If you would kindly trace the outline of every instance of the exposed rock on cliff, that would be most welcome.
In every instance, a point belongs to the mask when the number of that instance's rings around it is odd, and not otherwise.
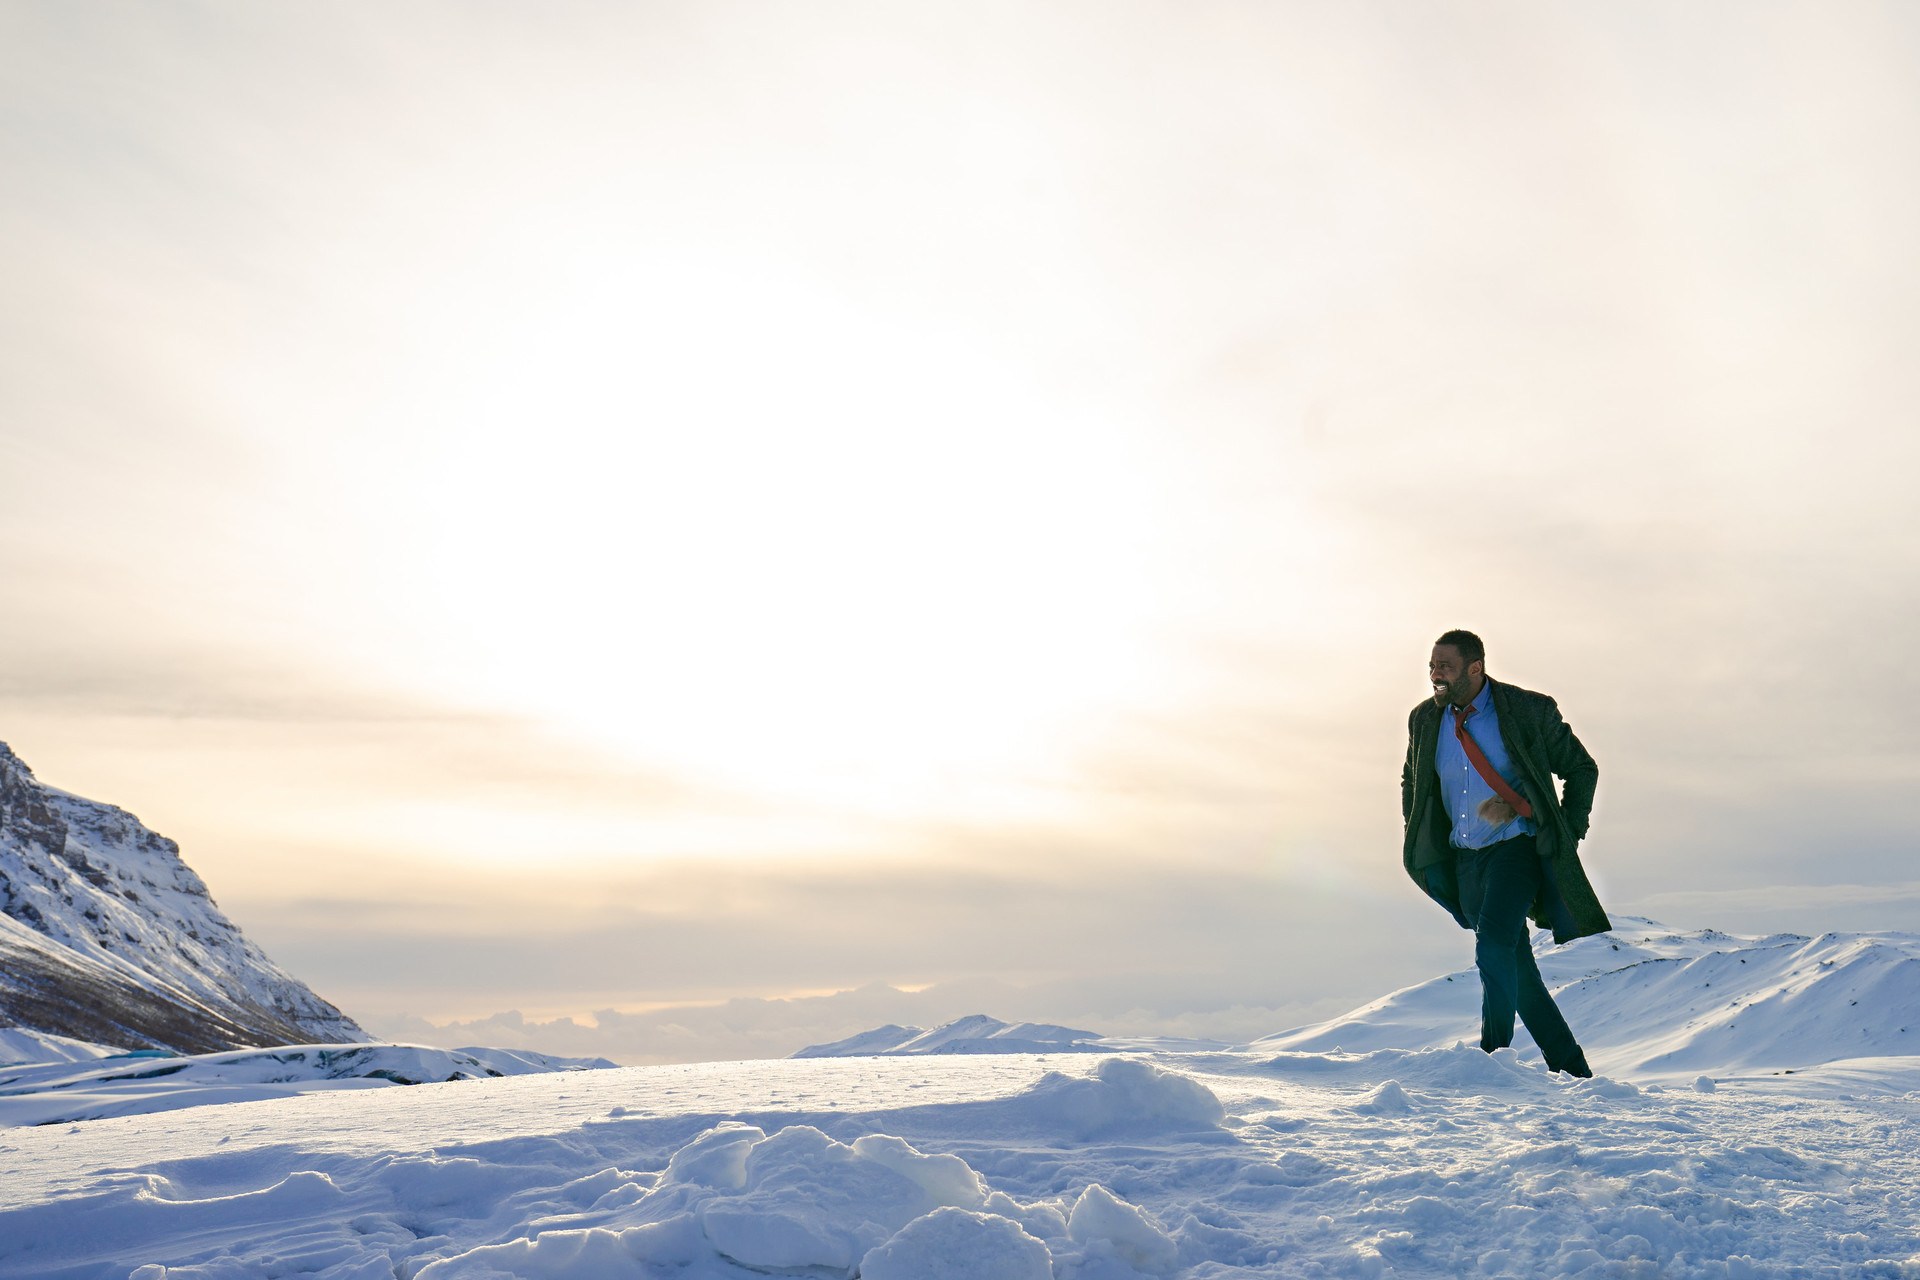
[[[154,833],[125,811],[43,785],[6,745],[0,742],[0,1023],[107,1045],[197,1053],[292,1043],[336,1043],[369,1039],[352,1020],[278,967],[219,910],[201,879],[181,860],[176,843]]]

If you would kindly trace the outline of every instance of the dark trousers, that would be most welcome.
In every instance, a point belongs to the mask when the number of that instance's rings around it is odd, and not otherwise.
[[[1481,1047],[1489,1051],[1512,1044],[1516,1011],[1539,1048],[1549,1069],[1562,1070],[1579,1058],[1579,1046],[1543,982],[1529,944],[1528,911],[1541,887],[1543,875],[1533,837],[1523,835],[1480,850],[1457,850],[1457,865],[1462,911],[1476,933],[1475,959],[1483,989]]]

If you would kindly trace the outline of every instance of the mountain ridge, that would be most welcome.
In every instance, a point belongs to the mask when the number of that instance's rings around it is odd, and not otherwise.
[[[177,843],[150,830],[126,810],[42,784],[10,746],[0,742],[0,1024],[105,1045],[202,1053],[293,1043],[365,1043],[371,1038],[352,1019],[273,963],[217,906],[203,880],[181,859]]]
[[[789,1056],[793,1058],[948,1055],[978,1053],[1043,1053],[1108,1051],[1112,1046],[1097,1033],[1051,1024],[1025,1022],[1010,1024],[987,1015],[973,1014],[931,1029],[890,1024],[835,1041],[809,1045]]]

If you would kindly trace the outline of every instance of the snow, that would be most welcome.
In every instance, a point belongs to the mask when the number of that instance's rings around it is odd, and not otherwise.
[[[1045,1245],[1010,1219],[946,1206],[908,1224],[885,1244],[869,1252],[861,1262],[861,1280],[1052,1280],[1051,1256]]]
[[[1898,1020],[1916,939],[1898,934],[1745,939],[1643,924],[1542,955],[1600,1074],[1588,1081],[1547,1072],[1529,1047],[1484,1054],[1468,1042],[1478,990],[1444,975],[1342,1018],[1229,1050],[835,1057],[500,1075],[410,1087],[369,1082],[277,1096],[230,1073],[219,1087],[261,1100],[167,1110],[0,1130],[0,1277],[216,1280],[300,1274],[329,1280],[547,1277],[732,1280],[769,1276],[879,1280],[1224,1280],[1228,1277],[1920,1277],[1920,1065]],[[86,1059],[44,1068],[81,1072],[106,1066]],[[92,1081],[103,1094],[139,1083]]]
[[[1651,920],[1617,920],[1614,931],[1555,948],[1544,932],[1533,941],[1543,975],[1597,1070],[1687,1081],[1706,1074],[1806,1067],[1846,1058],[1920,1053],[1920,934],[1896,932],[1738,937],[1710,930],[1676,932]],[[1305,1050],[1441,1047],[1476,1025],[1480,993],[1475,971],[1466,968],[1393,993],[1338,1018],[1261,1039],[1254,1047]]]
[[[0,1126],[41,1125],[137,1114],[230,1101],[248,1101],[333,1089],[422,1084],[542,1072],[612,1068],[615,1064],[602,1059],[561,1059],[519,1051],[481,1048],[450,1050],[408,1045],[309,1045],[186,1056],[151,1050],[117,1052],[105,1047],[66,1041],[54,1049],[70,1055],[39,1064],[0,1068]]]
[[[114,1049],[65,1036],[17,1027],[0,1027],[0,1069],[18,1063],[37,1064],[95,1059],[115,1053]]]
[[[1147,1213],[1117,1197],[1098,1183],[1092,1183],[1081,1193],[1068,1218],[1068,1238],[1087,1249],[1094,1258],[1116,1258],[1132,1270],[1151,1275],[1169,1275],[1178,1267],[1179,1249],[1171,1237]]]

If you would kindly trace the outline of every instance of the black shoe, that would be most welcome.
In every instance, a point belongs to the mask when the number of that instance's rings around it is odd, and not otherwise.
[[[1594,1074],[1586,1060],[1583,1051],[1577,1048],[1571,1058],[1551,1069],[1563,1072],[1576,1078],[1591,1079]]]

